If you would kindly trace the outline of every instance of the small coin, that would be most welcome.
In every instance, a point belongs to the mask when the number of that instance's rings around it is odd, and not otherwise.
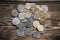
[[[37,39],[38,38],[42,35],[39,34],[41,33],[37,31],[34,31],[32,35],[33,37]]]
[[[42,5],[40,10],[44,11],[44,13],[47,13],[48,9],[48,6],[46,5]]]
[[[12,9],[11,15],[13,16],[17,16],[18,14],[17,10],[15,8],[13,11]]]
[[[26,10],[25,15],[24,13],[25,17],[26,18],[30,18],[32,14],[31,10]]]
[[[18,4],[17,9],[19,12],[24,12],[25,10],[25,5],[19,5]]]
[[[26,9],[30,9],[31,7],[31,3],[26,3],[25,7]]]
[[[37,5],[35,3],[31,3],[31,7],[33,8]]]
[[[25,36],[24,31],[17,30],[16,34],[18,35],[16,36],[24,36],[24,34]]]
[[[21,23],[16,26],[20,29],[18,30],[24,31],[26,28],[26,24],[25,23]]]
[[[37,27],[38,31],[43,31],[44,30],[44,26],[42,25],[40,25]]]
[[[38,19],[41,18],[39,13],[35,14],[37,13],[34,14],[34,19]]]
[[[40,24],[39,21],[34,21],[33,24],[33,25],[36,29]]]
[[[38,13],[39,12],[38,8],[35,7],[31,9],[33,13]]]
[[[23,13],[19,13],[18,17],[20,18],[18,19],[25,19],[25,18],[24,14],[26,13],[21,12]]]
[[[39,11],[40,16],[41,18],[45,17],[45,13],[43,11]]]
[[[45,14],[45,18],[51,18],[51,12],[49,11]]]
[[[18,25],[20,22],[19,18],[16,17],[12,19],[12,23],[15,25]]]
[[[25,33],[25,35],[30,36],[28,35],[32,35],[33,31],[31,28],[26,28]]]

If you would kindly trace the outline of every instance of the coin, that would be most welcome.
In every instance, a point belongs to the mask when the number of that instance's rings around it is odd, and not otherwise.
[[[45,18],[41,18],[40,20],[40,24],[44,25],[46,22],[47,22]]]
[[[31,3],[26,3],[25,7],[26,9],[30,9],[31,7]]]
[[[36,29],[40,24],[39,21],[34,21],[33,24],[33,25]]]
[[[33,8],[37,5],[35,3],[31,3],[31,7]]]
[[[32,14],[31,10],[26,10],[25,15],[24,13],[25,17],[26,18],[30,18]]]
[[[25,5],[19,5],[18,4],[17,9],[19,12],[24,12],[25,10]]]
[[[16,26],[20,29],[18,30],[24,31],[26,28],[26,24],[25,23],[21,23],[18,25]]]
[[[33,26],[33,21],[34,19],[33,18],[29,18],[27,22],[26,21],[26,26],[29,28]]]
[[[38,38],[42,35],[39,34],[41,33],[37,31],[34,31],[32,35],[33,37],[37,39]]]
[[[39,12],[38,8],[34,7],[35,8],[31,8],[32,12],[34,13],[38,13]]]
[[[46,5],[42,5],[40,10],[44,11],[44,13],[47,13],[48,9],[48,6]]]
[[[45,13],[43,11],[39,11],[40,16],[41,18],[45,17]]]
[[[44,30],[44,26],[42,25],[40,25],[36,28],[40,31],[43,31]]]
[[[20,22],[19,18],[16,17],[12,19],[12,23],[15,25],[18,25]]]
[[[51,12],[49,11],[45,14],[45,18],[51,18]]]
[[[37,13],[34,14],[34,19],[38,19],[41,18],[39,13],[35,14]]]
[[[18,37],[19,36],[24,36],[24,34],[25,36],[24,31],[21,31],[17,29],[16,33]]]
[[[25,18],[24,14],[26,13],[21,12],[23,13],[19,13],[18,17],[20,18],[18,19],[25,19]]]
[[[32,29],[28,28],[26,28],[25,33],[25,35],[29,36],[32,35],[33,31]]]
[[[15,8],[13,11],[12,9],[11,15],[13,16],[17,16],[18,14],[17,10]]]

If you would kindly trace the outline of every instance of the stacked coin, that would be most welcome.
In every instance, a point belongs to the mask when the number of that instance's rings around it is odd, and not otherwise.
[[[31,35],[35,38],[39,38],[41,36],[41,32],[42,34],[45,33],[46,30],[45,29],[48,25],[48,23],[46,19],[48,16],[48,18],[51,17],[46,15],[49,15],[47,11],[48,11],[48,6],[46,5],[37,5],[34,3],[27,3],[24,5],[21,4],[17,6],[17,11],[16,9],[12,11],[11,15],[16,17],[12,19],[13,26],[14,25],[16,25],[18,27],[17,32],[17,36],[26,36],[24,35],[31,36]]]

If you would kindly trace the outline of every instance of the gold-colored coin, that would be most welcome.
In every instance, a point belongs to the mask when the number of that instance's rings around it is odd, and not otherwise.
[[[44,30],[44,26],[42,25],[40,25],[37,27],[38,31],[43,31]]]
[[[12,9],[11,15],[13,16],[17,16],[18,14],[17,10],[15,8],[13,11]]]
[[[51,20],[47,20],[48,27],[49,26],[51,26],[52,22],[51,24]]]
[[[31,10],[27,10],[29,9],[26,10],[24,16],[25,14],[25,18],[30,18],[32,14]]]
[[[44,17],[45,17],[45,13],[43,11],[39,11],[39,15],[40,13],[41,18]]]
[[[51,18],[51,12],[49,11],[45,14],[45,18]]]
[[[46,23],[46,19],[45,18],[41,18],[40,20],[40,24],[42,24],[42,25]]]
[[[34,7],[33,9],[32,7],[32,12],[34,13],[38,13],[39,12],[38,8]]]

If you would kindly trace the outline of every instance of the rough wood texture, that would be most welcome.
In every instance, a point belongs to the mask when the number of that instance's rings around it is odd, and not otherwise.
[[[53,4],[49,5],[51,4],[47,5],[49,6],[49,11],[51,11],[51,18],[50,18],[46,20],[51,20],[52,26],[47,27],[46,30],[47,32],[44,34],[38,39],[34,39],[34,38],[30,36],[28,37],[26,36],[22,37],[18,37],[16,34],[16,27],[12,25],[11,21],[13,17],[12,17],[10,13],[11,13],[12,10],[16,8],[17,4],[6,4],[2,3],[4,4],[0,4],[0,40],[54,40],[58,40],[60,37],[60,5],[59,7],[60,4]],[[54,25],[54,26],[53,27],[53,25]],[[58,38],[58,39],[57,39],[57,38]]]

